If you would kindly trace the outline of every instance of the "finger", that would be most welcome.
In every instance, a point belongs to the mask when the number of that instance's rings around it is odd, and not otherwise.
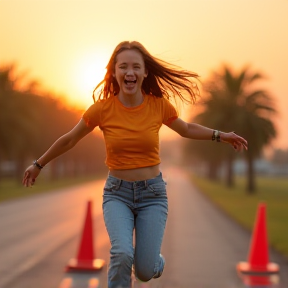
[[[243,146],[247,148],[248,147],[248,143],[247,140],[241,137],[240,138],[240,142]]]
[[[25,175],[25,180],[27,181],[28,180],[30,176],[30,172],[27,171]]]
[[[247,145],[246,147],[245,143],[240,143],[241,151],[245,150],[243,149],[247,150]]]
[[[238,148],[238,144],[235,140],[233,143],[233,147],[237,152]]]
[[[240,145],[237,145],[236,151],[239,152],[242,150]]]
[[[32,187],[33,185],[33,179],[29,178],[28,183],[28,187]]]
[[[27,187],[27,177],[25,177],[23,181],[23,185]]]
[[[242,145],[238,145],[237,152],[242,152],[243,150],[243,149]]]
[[[245,139],[241,139],[239,142],[239,146],[240,144],[242,149],[243,147],[246,151],[248,148],[248,144],[246,140]]]
[[[29,181],[28,177],[25,181],[25,186],[28,187],[29,187]]]
[[[24,186],[29,187],[31,186],[31,179],[29,174],[29,177],[27,177],[26,182],[25,184],[27,184]]]
[[[242,151],[242,147],[243,148],[241,143],[237,142],[234,142],[233,145],[234,148],[237,152]]]
[[[22,183],[24,185],[26,181],[29,176],[29,172],[27,171],[26,171],[23,178]]]

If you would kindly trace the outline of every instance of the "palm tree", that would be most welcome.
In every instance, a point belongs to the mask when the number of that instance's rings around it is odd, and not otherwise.
[[[268,93],[264,90],[260,89],[256,86],[257,81],[263,79],[263,76],[259,73],[250,72],[250,68],[246,67],[239,73],[235,72],[225,64],[222,71],[218,73],[214,73],[210,79],[204,85],[204,89],[207,99],[203,104],[205,110],[196,116],[196,120],[204,125],[210,124],[209,126],[225,131],[232,131],[234,130],[248,140],[249,148],[245,154],[247,161],[247,190],[251,193],[256,190],[253,163],[256,157],[260,155],[264,146],[268,144],[276,135],[276,131],[271,117],[276,112],[273,106],[272,99]],[[227,185],[233,185],[233,173],[232,166],[235,156],[232,150],[227,150],[225,157],[227,164]]]
[[[7,160],[14,160],[17,164],[17,173],[22,176],[24,165],[25,156],[32,150],[33,146],[32,137],[35,133],[35,125],[32,124],[36,121],[35,108],[27,105],[27,96],[28,90],[21,87],[21,80],[15,72],[15,66],[11,65],[0,69],[0,104],[1,108],[0,119],[0,161]]]

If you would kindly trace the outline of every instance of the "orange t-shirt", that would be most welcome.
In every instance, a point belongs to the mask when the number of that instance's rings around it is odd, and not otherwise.
[[[116,96],[109,97],[108,99],[99,101],[90,106],[88,110],[83,114],[83,118],[89,128],[98,126],[103,131],[106,147],[106,164],[109,169],[129,169],[152,166],[156,165],[160,163],[159,148],[159,130],[162,124],[169,125],[178,117],[177,111],[174,107],[167,99],[156,97],[152,95],[144,95],[144,100],[141,105],[134,107],[125,107]]]

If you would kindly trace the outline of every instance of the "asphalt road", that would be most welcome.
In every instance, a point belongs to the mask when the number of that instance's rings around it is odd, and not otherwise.
[[[64,270],[70,258],[76,257],[86,209],[87,201],[93,200],[94,239],[95,257],[109,262],[109,242],[103,221],[101,208],[103,180],[71,188],[31,197],[19,200],[0,203],[0,288],[7,288],[87,288],[107,287],[107,264],[99,273],[66,273]],[[166,259],[166,265],[162,277],[147,284],[143,283],[135,283],[134,288],[221,288],[232,288],[255,287],[251,284],[245,284],[236,271],[236,266],[238,262],[247,260],[251,234],[235,223],[211,203],[193,186],[185,172],[179,168],[167,168],[162,171],[167,184],[167,188],[169,200],[169,215],[163,243],[162,253]],[[288,263],[286,259],[271,249],[269,253],[271,262],[275,262],[280,265],[280,274],[269,278],[268,284],[260,287],[288,288]]]

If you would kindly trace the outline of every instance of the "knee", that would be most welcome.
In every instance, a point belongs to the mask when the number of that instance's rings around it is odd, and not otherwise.
[[[160,259],[159,261],[155,263],[154,267],[150,264],[152,263],[151,261],[144,263],[144,261],[138,262],[140,261],[136,261],[135,266],[135,276],[140,280],[144,282],[146,282],[152,279],[153,278],[158,278],[162,275],[164,268],[165,264],[165,260],[161,254],[160,255]]]
[[[136,278],[140,280],[140,281],[147,282],[152,279],[155,273],[154,273],[153,269],[148,269],[148,267],[135,267],[135,274]]]
[[[129,254],[131,253],[122,252],[120,253],[118,253],[118,259],[121,264],[129,264],[127,265],[132,266],[133,262],[133,255]]]
[[[119,266],[128,267],[132,267],[133,261],[133,254],[124,251],[122,252],[112,253],[111,256],[111,261]]]
[[[135,273],[136,278],[143,282],[147,282],[153,278],[153,275],[149,274],[141,273],[141,272],[139,273]]]

